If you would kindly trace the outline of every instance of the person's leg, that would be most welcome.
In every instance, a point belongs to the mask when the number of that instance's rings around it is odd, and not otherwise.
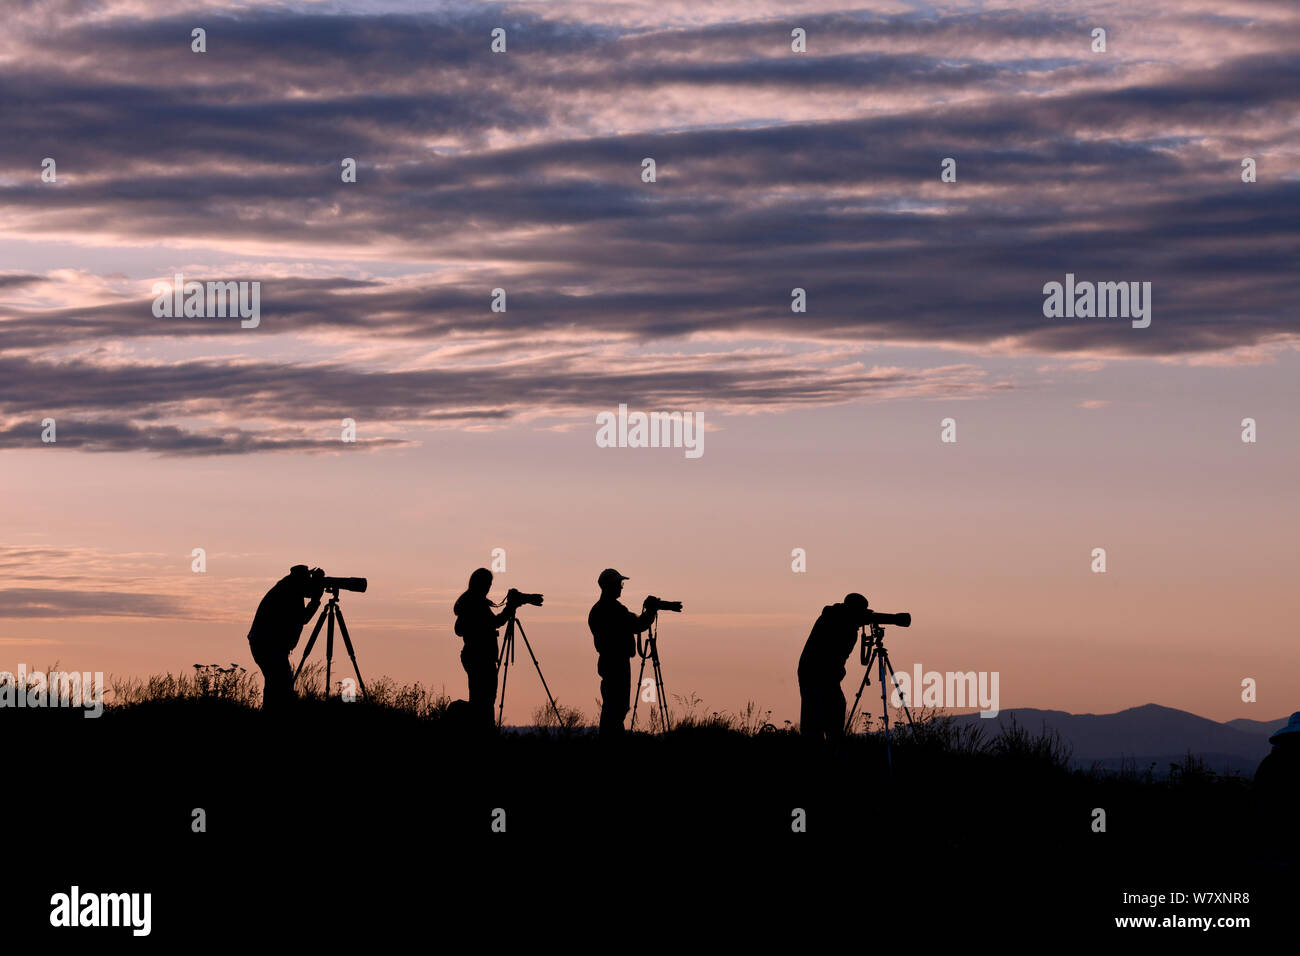
[[[827,687],[825,695],[826,707],[824,718],[827,737],[833,740],[838,740],[844,736],[844,729],[847,707],[847,702],[841,686],[838,682]]]
[[[287,655],[273,665],[270,672],[273,678],[272,683],[276,700],[275,709],[282,711],[293,703],[295,696],[293,685],[293,673]]]
[[[618,722],[621,729],[631,709],[632,680],[630,659],[624,658],[619,661],[619,675],[617,679],[621,688],[619,699],[621,703],[621,711],[618,716]]]
[[[465,647],[460,654],[460,659],[467,676],[468,712],[476,726],[480,723],[480,703],[478,689],[476,685],[474,660],[469,648]]]
[[[799,685],[801,706],[800,711],[800,734],[809,740],[821,737],[821,724],[818,699],[814,685],[805,684],[801,679]]]
[[[293,697],[293,677],[287,656],[281,657],[259,650],[254,650],[253,654],[255,662],[263,674],[263,710],[272,711],[282,709],[289,699]]]
[[[498,681],[499,673],[497,667],[498,656],[500,649],[497,642],[494,638],[484,651],[483,666],[483,684],[481,693],[486,698],[485,717],[485,730],[490,733],[496,733],[496,706],[498,690]]]
[[[483,657],[476,662],[470,685],[470,703],[476,714],[476,721],[479,729],[485,732],[495,731],[496,717],[496,704],[498,683],[495,659]]]
[[[484,670],[481,693],[486,702],[484,712],[484,730],[488,733],[496,733],[496,722],[495,711],[498,688],[498,676],[496,668],[495,658],[491,657],[484,661]]]
[[[461,658],[468,680],[470,713],[476,730],[487,732],[495,729],[495,707],[497,691],[497,677],[495,657],[481,652],[471,652],[467,649],[462,651]]]
[[[295,703],[297,699],[294,684],[294,673],[287,653],[283,659],[282,668],[283,694],[285,703],[289,705]]]
[[[611,723],[611,683],[608,673],[609,664],[604,656],[600,656],[598,660],[598,665],[597,669],[600,676],[601,707],[599,725],[599,731],[602,736],[610,735],[613,730]]]
[[[601,657],[598,661],[598,672],[602,678],[601,685],[602,702],[600,724],[601,735],[615,736],[623,733],[624,721],[629,709],[630,695],[630,662],[620,658]]]

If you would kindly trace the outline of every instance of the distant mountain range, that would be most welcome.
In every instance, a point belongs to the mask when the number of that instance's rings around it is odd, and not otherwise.
[[[1250,778],[1263,757],[1270,751],[1268,736],[1288,723],[1288,716],[1269,721],[1238,719],[1220,723],[1180,710],[1150,703],[1111,714],[1073,714],[1061,711],[1021,708],[1002,710],[996,718],[982,718],[977,714],[960,715],[958,719],[983,725],[987,736],[1014,721],[1035,736],[1046,728],[1057,731],[1063,739],[1073,745],[1072,765],[1087,769],[1095,764],[1108,771],[1128,767],[1143,771],[1154,764],[1153,772],[1160,777],[1168,774],[1170,764],[1184,761],[1189,752],[1205,761],[1211,770],[1221,773],[1234,771]]]

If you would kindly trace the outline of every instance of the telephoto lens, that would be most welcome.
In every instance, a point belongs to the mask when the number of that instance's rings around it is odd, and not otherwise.
[[[322,581],[323,589],[333,591],[344,590],[364,593],[367,589],[367,579],[360,577],[324,577]]]
[[[911,623],[911,615],[909,612],[887,613],[872,611],[870,614],[870,621],[875,624],[883,626],[888,625],[902,627],[909,627]]]

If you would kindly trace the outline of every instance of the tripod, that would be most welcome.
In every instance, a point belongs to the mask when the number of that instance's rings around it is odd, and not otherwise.
[[[326,648],[325,696],[329,697],[330,679],[331,675],[335,624],[336,620],[348,654],[353,665],[362,694],[366,695],[365,687],[357,663],[354,650],[339,603],[338,588],[329,589],[330,598],[318,619],[294,675],[295,684],[302,669],[315,644],[323,625],[328,621]]]
[[[880,624],[870,623],[870,633],[864,628],[861,635],[861,661],[865,667],[863,679],[856,696],[845,726],[845,734],[849,733],[865,687],[870,683],[871,667],[873,661],[877,664],[879,681],[881,688],[882,712],[883,719],[887,761],[891,775],[893,770],[888,705],[886,694],[886,670],[896,690],[898,688],[897,679],[886,649],[883,644],[884,630]],[[903,708],[910,726],[914,723],[905,699],[903,699]]]
[[[549,690],[537,659],[526,636],[522,623],[518,622],[512,609],[498,658],[497,665],[500,682],[500,700],[497,726],[500,727],[502,723],[509,666],[514,659],[516,626],[532,659],[557,722],[557,730],[562,726],[562,721],[554,699]]]
[[[665,734],[669,732],[670,725],[666,707],[666,696],[657,646],[657,615],[645,633],[644,643],[641,634],[637,635],[637,651],[641,659],[640,670],[637,681],[630,730],[634,730],[635,726],[637,706],[641,695],[642,682],[647,659],[651,661],[659,712],[662,724],[662,729]]]

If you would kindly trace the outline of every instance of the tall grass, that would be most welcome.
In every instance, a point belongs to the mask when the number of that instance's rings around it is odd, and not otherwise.
[[[772,723],[770,708],[763,711],[755,701],[748,701],[744,709],[737,712],[725,711],[711,711],[704,708],[702,699],[694,693],[686,695],[673,695],[677,706],[669,710],[669,721],[673,731],[689,732],[694,731],[707,731],[731,733],[747,736],[770,733],[780,730],[791,732],[794,724],[787,720],[780,729]],[[649,727],[658,726],[659,716],[657,706],[651,705]]]
[[[260,707],[262,694],[260,679],[241,666],[232,663],[228,668],[214,664],[193,666],[193,673],[151,675],[145,678],[111,676],[109,681],[110,693],[106,695],[106,709],[117,709],[160,701],[189,700],[222,700],[253,708]]]
[[[891,740],[901,753],[990,757],[1022,765],[1067,770],[1073,749],[1053,730],[1034,735],[1012,719],[990,737],[979,723],[960,721],[940,708],[923,707],[912,710],[913,722],[890,723]],[[262,706],[262,685],[258,674],[234,663],[227,667],[216,665],[195,665],[191,673],[154,675],[146,678],[112,678],[107,710],[121,710],[159,701],[217,700],[252,709]],[[770,711],[750,700],[740,711],[710,710],[697,694],[675,695],[670,711],[671,737],[705,734],[746,738],[794,735],[797,729],[789,719],[777,724]],[[438,721],[445,717],[451,700],[445,689],[436,691],[418,682],[406,685],[384,675],[367,683],[367,697],[356,699],[368,708],[422,720]],[[532,725],[539,730],[560,731],[562,737],[593,725],[580,709],[558,704],[559,720],[546,702],[533,710]],[[324,700],[324,664],[308,663],[295,684],[300,699],[319,702]],[[880,717],[864,712],[856,717],[850,742],[883,742],[885,728]],[[1177,780],[1185,785],[1213,778],[1213,774],[1191,756],[1174,770]],[[636,724],[642,733],[661,726],[657,704],[639,706]],[[345,686],[345,677],[330,689],[334,699]]]
[[[228,666],[195,664],[191,673],[153,675],[146,677],[110,677],[110,694],[106,694],[106,709],[112,711],[165,701],[192,700],[220,700],[251,709],[260,708],[262,703],[262,681],[256,673],[237,664]],[[388,676],[382,676],[367,683],[364,701],[370,706],[421,719],[438,719],[444,715],[451,700],[444,690],[434,691],[420,683],[400,684]],[[295,687],[300,700],[319,701],[324,699],[324,663],[310,661],[298,676]],[[344,688],[345,679],[334,682],[331,692],[337,696]],[[363,700],[358,689],[357,701]]]
[[[1064,770],[1068,768],[1073,752],[1073,746],[1062,739],[1058,731],[1044,727],[1042,733],[1036,736],[1030,734],[1027,728],[1020,726],[1012,715],[1011,719],[989,743],[987,751],[992,756],[1005,758],[1024,763],[1038,763]]]
[[[589,726],[584,714],[580,709],[567,706],[557,701],[555,706],[558,713],[558,718],[548,702],[535,708],[532,714],[532,723],[534,727],[543,730],[553,730],[557,729],[565,733],[571,733]]]

